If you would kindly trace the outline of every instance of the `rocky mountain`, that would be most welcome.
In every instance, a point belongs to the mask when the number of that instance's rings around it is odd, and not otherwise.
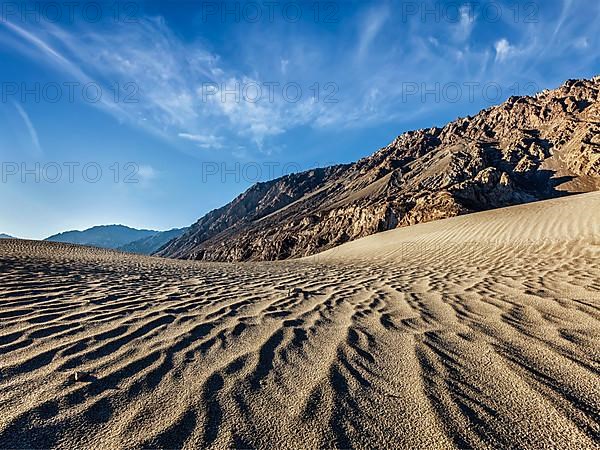
[[[47,241],[77,244],[104,248],[117,249],[125,245],[141,239],[153,236],[160,232],[151,230],[140,230],[121,225],[105,225],[103,226],[97,226],[81,231],[69,231],[51,236],[45,239]]]
[[[174,229],[161,232],[157,232],[154,234],[129,243],[118,248],[118,250],[130,253],[135,253],[149,255],[158,251],[170,241],[182,235],[189,228],[182,228],[180,229]]]
[[[14,237],[7,234],[1,233],[0,234],[0,239],[14,239]]]
[[[264,183],[258,183],[227,205],[204,216],[185,233],[165,246],[158,254],[167,257],[220,261],[271,260],[309,255],[367,235],[394,228],[484,210],[600,189],[600,76],[590,80],[570,80],[557,89],[525,97],[511,97],[503,104],[483,110],[473,117],[460,118],[441,128],[432,128],[404,133],[387,146],[353,164],[336,166],[294,174]]]

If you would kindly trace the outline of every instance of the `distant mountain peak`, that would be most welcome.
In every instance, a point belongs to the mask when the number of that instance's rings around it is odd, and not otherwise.
[[[81,233],[93,231],[104,230],[130,230],[135,231],[150,232],[154,233],[159,232],[155,230],[143,229],[138,229],[121,224],[106,224],[104,225],[99,225],[93,226],[89,228],[81,230],[70,230],[56,234],[55,236],[67,233]]]
[[[180,236],[187,228],[160,231],[143,229],[137,229],[118,224],[112,225],[98,225],[81,231],[77,230],[67,231],[48,237],[46,241],[69,243],[104,248],[115,249],[132,253],[151,254],[159,250],[172,239]]]
[[[140,230],[122,225],[99,225],[81,231],[75,230],[63,232],[49,237],[44,240],[48,241],[68,243],[92,246],[104,248],[116,249],[133,241],[156,234],[159,231],[151,230]]]

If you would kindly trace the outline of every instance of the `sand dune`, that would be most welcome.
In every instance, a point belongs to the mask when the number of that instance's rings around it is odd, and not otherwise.
[[[62,244],[9,240],[0,243],[0,448],[125,448],[446,448],[597,448],[600,443],[600,194],[594,193],[434,222],[372,236],[303,260],[273,263],[215,264],[172,261]],[[74,381],[73,373],[89,374],[83,381]]]

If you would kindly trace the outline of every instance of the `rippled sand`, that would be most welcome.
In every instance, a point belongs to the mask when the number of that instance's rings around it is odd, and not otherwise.
[[[371,236],[305,260],[278,263],[212,264],[172,261],[60,244],[9,240],[0,242],[0,447],[17,448],[151,448],[334,448],[598,448],[600,432],[600,195],[594,193],[419,225]],[[73,373],[88,374],[84,381],[74,381]]]

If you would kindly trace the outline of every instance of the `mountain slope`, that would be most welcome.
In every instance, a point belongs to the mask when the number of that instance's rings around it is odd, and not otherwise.
[[[466,259],[481,257],[499,261],[503,259],[502,251],[511,251],[515,257],[520,254],[526,257],[535,246],[551,248],[557,253],[579,247],[590,258],[600,254],[600,191],[576,195],[487,211],[391,230],[362,238],[316,255],[305,258],[300,261],[339,261],[346,262],[360,260],[368,267],[368,262],[380,262],[389,261],[399,263],[408,259],[418,260],[426,258],[433,259],[442,256],[442,248],[447,256],[460,253]],[[495,253],[495,258],[489,258]]]
[[[182,228],[180,229],[174,229],[162,232],[158,232],[154,234],[129,243],[118,248],[118,250],[126,252],[147,255],[149,255],[159,250],[170,241],[182,235],[189,228]]]
[[[121,225],[106,225],[104,226],[97,226],[81,231],[69,231],[48,237],[45,241],[68,243],[106,248],[115,249],[135,241],[155,235],[158,231],[148,230],[140,230]]]
[[[0,234],[0,239],[14,239],[14,237],[7,234],[1,233]]]
[[[171,242],[157,254],[162,256],[192,259],[231,261],[282,259],[309,255],[380,231],[484,210],[600,189],[600,77],[590,80],[570,80],[556,90],[543,92],[533,97],[512,97],[503,104],[482,111],[473,117],[461,118],[441,128],[424,129],[403,134],[386,147],[354,164],[314,170],[288,176],[254,186],[227,205],[204,216],[183,235]]]

